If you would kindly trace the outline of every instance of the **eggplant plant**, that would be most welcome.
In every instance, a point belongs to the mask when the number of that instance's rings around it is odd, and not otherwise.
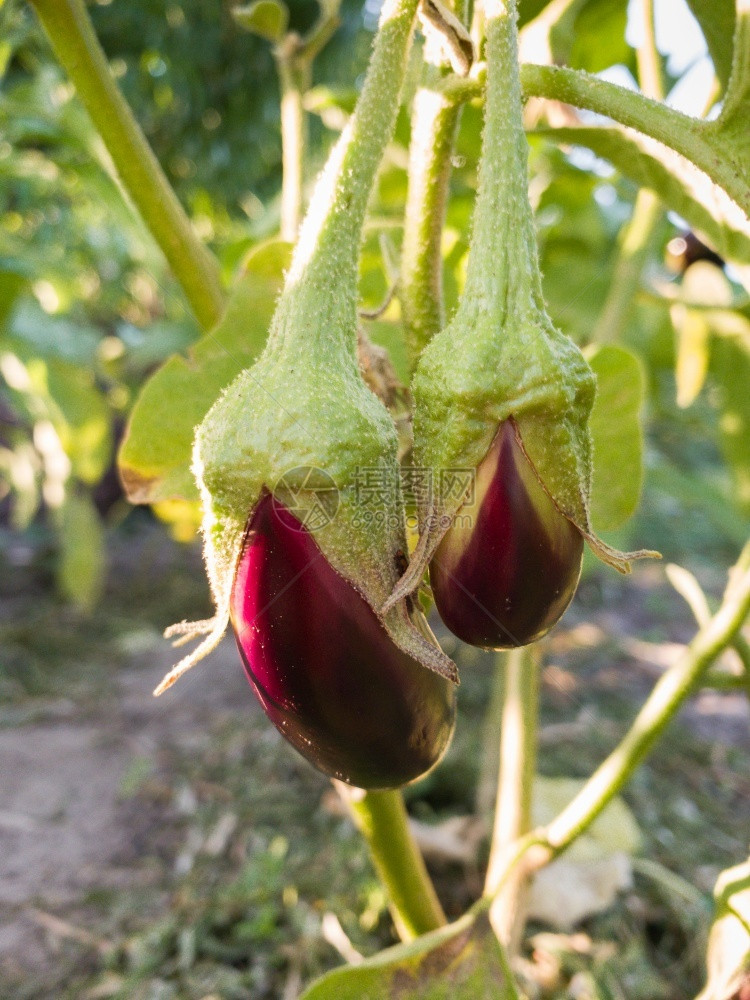
[[[720,38],[718,11],[695,3],[722,90],[717,114],[698,120],[665,103],[650,0],[642,0],[643,36],[637,52],[638,92],[555,62],[555,23],[574,16],[573,5],[476,0],[472,11],[437,0],[384,0],[362,88],[315,186],[306,189],[305,125],[313,63],[338,25],[338,4],[321,2],[319,19],[304,37],[288,29],[289,13],[279,0],[259,0],[234,12],[238,23],[271,42],[281,85],[284,174],[280,215],[285,239],[254,248],[232,288],[225,291],[217,261],[198,238],[111,74],[82,0],[29,0],[110,154],[122,184],[161,248],[205,334],[187,364],[172,358],[150,377],[133,409],[120,455],[121,478],[132,502],[149,503],[175,498],[199,504],[207,578],[216,610],[211,620],[172,624],[165,634],[179,644],[200,640],[156,688],[160,695],[215,648],[231,625],[252,691],[272,724],[308,762],[332,779],[371,851],[403,944],[358,965],[335,971],[307,988],[306,1000],[353,997],[519,997],[525,995],[516,960],[524,922],[523,887],[582,836],[625,785],[689,696],[716,677],[709,667],[729,645],[738,650],[747,682],[750,660],[741,630],[750,611],[750,543],[743,548],[715,615],[700,605],[696,636],[659,680],[621,741],[556,818],[535,830],[530,817],[538,694],[536,679],[545,638],[576,595],[586,545],[608,566],[628,574],[633,560],[659,555],[651,550],[620,551],[599,536],[622,525],[637,506],[641,475],[640,362],[616,340],[640,290],[646,247],[668,208],[683,216],[746,284],[750,249],[750,140],[750,11],[745,1],[717,4],[734,40]],[[513,651],[498,658],[503,724],[497,803],[484,893],[464,915],[448,923],[411,830],[400,790],[438,765],[453,735],[460,676],[427,622],[431,610],[458,639],[475,647]],[[563,124],[552,115],[544,135],[563,145],[587,146],[643,188],[622,237],[609,291],[595,332],[562,330],[549,316],[529,189],[530,97],[603,114],[612,124],[592,125],[569,110]],[[391,290],[370,329],[387,328],[391,351],[378,356],[359,302],[359,266],[372,219],[367,213],[399,118],[411,124],[406,209],[382,244]],[[443,302],[443,234],[462,107],[483,119],[477,195],[454,307]],[[730,969],[712,956],[738,998],[750,983],[750,938]],[[545,37],[546,63],[520,62],[526,38]],[[218,360],[198,348],[212,342],[235,345]],[[168,431],[160,423],[166,402],[174,418]],[[702,304],[686,300],[678,308],[695,313]],[[297,234],[300,207],[309,193],[307,212]]]

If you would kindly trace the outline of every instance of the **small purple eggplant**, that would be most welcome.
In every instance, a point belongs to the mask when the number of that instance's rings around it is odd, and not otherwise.
[[[513,420],[503,421],[488,452],[476,471],[474,504],[461,508],[430,562],[430,578],[437,608],[446,626],[463,641],[482,648],[506,648],[525,645],[543,637],[561,617],[572,599],[579,579],[584,539],[577,527],[560,512],[540,482],[521,445]]]
[[[230,616],[246,673],[268,717],[287,740],[318,770],[355,786],[370,789],[396,788],[419,778],[439,761],[451,740],[455,714],[455,685],[397,648],[369,604],[327,561],[311,533],[270,493],[263,494],[250,519],[231,594]]]

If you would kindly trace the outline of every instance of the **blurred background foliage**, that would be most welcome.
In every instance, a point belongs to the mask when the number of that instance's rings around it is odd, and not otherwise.
[[[166,587],[159,570],[120,592],[111,578],[137,579],[134,563],[122,571],[122,549],[133,547],[133,563],[165,533],[195,545],[195,511],[189,504],[168,500],[153,510],[127,505],[114,468],[115,451],[140,388],[167,358],[193,344],[201,334],[160,253],[118,187],[104,149],[24,1],[0,2],[0,594],[13,574],[41,602],[14,622],[0,621],[5,654],[0,666],[0,691],[11,699],[54,692],[60,670],[74,696],[78,665],[86,656],[98,665],[95,686],[109,685],[100,663],[122,665],[110,650],[137,621],[154,650],[156,629],[180,617],[201,617],[207,597],[195,554],[181,547]],[[746,269],[727,267],[690,235],[685,222],[665,208],[653,232],[621,341],[639,358],[645,377],[645,479],[637,515],[609,541],[624,547],[648,545],[706,575],[714,590],[750,528],[750,307]],[[228,2],[116,0],[91,4],[91,15],[115,75],[198,232],[218,256],[228,288],[252,249],[278,232],[280,179],[279,92],[269,44],[237,27]],[[305,918],[282,895],[296,879],[303,897],[312,857],[347,884],[328,886],[350,937],[366,951],[390,941],[384,899],[345,823],[315,814],[320,779],[292,758],[270,767],[264,742],[245,770],[214,735],[211,756],[187,755],[178,765],[229,787],[246,827],[269,824],[242,877],[209,892],[204,881],[185,882],[165,921],[137,934],[108,960],[128,996],[206,996],[202,979],[181,992],[136,992],[133,982],[169,968],[194,970],[196,959],[215,962],[213,986],[226,997],[277,995],[279,956],[301,938],[306,976],[320,970],[319,940],[294,921]],[[583,347],[594,338],[618,260],[622,228],[633,212],[638,187],[588,150],[557,146],[546,125],[570,124],[569,111],[530,109],[530,196],[536,212],[546,296],[553,319]],[[717,798],[708,746],[682,739],[677,755],[665,747],[657,767],[632,792],[640,816],[662,810],[651,824],[649,851],[688,878],[717,861],[716,832],[726,829],[721,863],[730,863],[738,844],[730,801]],[[306,96],[310,129],[309,184],[351,108],[369,50],[378,4],[345,0],[340,29],[316,61],[312,91]],[[569,65],[634,85],[635,60],[625,0],[578,0],[554,32],[554,56]],[[622,947],[590,959],[613,990],[579,995],[616,997],[636,951],[633,997],[685,996],[701,970],[683,968],[691,930],[649,953],[659,983],[643,979],[642,947],[652,914],[612,915],[603,931]],[[409,120],[404,111],[380,177],[361,259],[362,305],[378,307],[390,287],[383,247],[397,256],[405,194]],[[481,751],[478,733],[487,698],[486,678],[466,670],[462,708],[473,724],[459,726],[452,763],[409,792],[414,814],[433,820],[443,810],[471,811]],[[454,309],[462,287],[480,147],[481,109],[470,105],[463,110],[443,242],[447,309]],[[584,616],[605,600],[660,637],[676,606],[667,602],[633,614],[620,580],[593,571],[576,598]],[[670,813],[669,795],[685,777],[701,782],[702,835]],[[390,348],[397,371],[405,374],[405,353],[398,339],[398,307],[394,304],[382,320],[367,325],[372,339]],[[575,760],[582,774],[595,765],[607,747],[607,729],[595,725]],[[291,26],[301,32],[313,22],[318,8],[308,1],[290,3]],[[598,698],[582,651],[566,680]],[[695,67],[664,58],[666,86],[680,89]],[[570,770],[570,746],[548,750],[542,765],[556,772]],[[568,722],[573,704],[558,693],[546,721]],[[685,908],[678,898],[664,926],[676,936]],[[522,23],[545,7],[543,0],[521,2]],[[249,940],[260,985],[243,972]],[[620,693],[615,718],[630,718],[632,704]],[[466,904],[464,879],[456,877],[455,910]],[[106,608],[96,607],[108,578],[108,557],[114,550]],[[291,872],[280,828],[289,836],[295,858]],[[748,773],[732,756],[725,775]],[[472,665],[473,650],[458,649],[461,666]],[[293,796],[284,791],[291,772],[297,782]],[[254,913],[252,927],[236,917]]]
[[[85,611],[99,595],[107,556],[103,530],[136,515],[124,504],[113,466],[114,450],[139,387],[159,362],[193,342],[200,333],[159,252],[120,190],[105,151],[23,0],[7,0],[0,9],[0,373],[0,518],[3,560],[34,562],[56,573],[60,592]],[[95,2],[90,11],[114,73],[199,233],[219,256],[227,286],[250,247],[278,231],[280,175],[279,92],[269,44],[237,27],[229,3]],[[689,297],[699,309],[675,308],[689,254],[678,240],[687,227],[674,214],[664,214],[652,237],[637,298],[622,340],[642,358],[649,382],[646,502],[626,533],[658,539],[665,554],[678,559],[684,548],[713,557],[717,543],[731,549],[745,534],[750,506],[750,452],[744,375],[750,374],[747,294],[709,262],[693,281]],[[542,128],[531,140],[531,194],[537,213],[546,295],[554,320],[582,345],[590,340],[605,301],[618,252],[618,233],[632,212],[637,187],[587,150],[556,147]],[[309,183],[354,101],[378,9],[347,2],[338,32],[315,62],[313,88],[306,98],[310,128]],[[633,76],[635,52],[626,39],[626,4],[589,0],[573,5],[550,37],[555,57],[579,69]],[[381,176],[362,259],[361,297],[367,306],[378,305],[387,291],[381,236],[398,252],[410,120],[405,112]],[[463,112],[444,239],[447,309],[455,307],[465,266],[481,133],[481,109],[469,105]],[[195,512],[173,501],[158,509],[180,539],[193,536]],[[729,333],[701,313],[702,280],[710,295],[735,307]],[[318,7],[311,1],[291,4],[291,28],[302,32],[314,21]],[[372,338],[393,342],[393,328],[373,323]],[[522,21],[531,17],[541,4],[521,4]],[[663,61],[668,86],[681,76]]]

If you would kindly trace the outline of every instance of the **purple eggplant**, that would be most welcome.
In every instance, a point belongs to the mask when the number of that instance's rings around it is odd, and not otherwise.
[[[438,611],[445,625],[461,640],[482,648],[500,649],[526,645],[544,636],[561,617],[575,594],[581,567],[584,538],[574,524],[561,513],[544,488],[521,445],[515,423],[510,418],[502,423],[488,452],[476,470],[474,503],[461,508],[430,562],[430,579]]]
[[[450,742],[455,717],[455,686],[398,649],[363,596],[330,566],[310,532],[268,492],[263,494],[250,519],[232,590],[230,618],[247,675],[268,717],[285,738],[322,773],[361,788],[396,788],[421,777],[439,761]]]

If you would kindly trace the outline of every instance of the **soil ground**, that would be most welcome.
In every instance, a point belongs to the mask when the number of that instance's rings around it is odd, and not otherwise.
[[[127,998],[131,1000],[293,999],[311,977],[343,960],[330,943],[332,913],[355,948],[369,954],[394,940],[384,901],[363,847],[325,781],[294,754],[269,725],[247,686],[231,639],[159,700],[150,693],[175,657],[158,629],[178,618],[206,615],[206,598],[198,552],[168,542],[161,531],[151,528],[113,541],[113,564],[106,599],[90,619],[79,618],[57,602],[38,573],[20,569],[21,588],[2,587],[0,694],[0,996],[12,1000]],[[532,926],[527,961],[557,963],[545,997],[621,996],[683,1000],[699,987],[703,972],[699,945],[710,918],[710,893],[719,870],[746,857],[750,824],[750,708],[744,694],[703,691],[695,697],[625,796],[642,830],[644,866],[635,865],[635,885],[607,912],[589,920],[571,935]],[[665,582],[663,570],[652,565],[623,582],[600,570],[589,575],[547,650],[543,674],[540,770],[546,774],[584,777],[613,745],[656,679],[694,630],[689,613]],[[461,717],[453,747],[438,771],[407,792],[412,815],[430,823],[473,812],[480,769],[483,711],[489,699],[494,656],[456,647],[450,637],[442,636],[462,667]],[[436,860],[433,868],[446,909],[456,916],[481,890],[483,844],[468,864]],[[585,983],[610,981],[625,992],[586,993]],[[707,572],[709,589],[721,590],[721,575]]]

